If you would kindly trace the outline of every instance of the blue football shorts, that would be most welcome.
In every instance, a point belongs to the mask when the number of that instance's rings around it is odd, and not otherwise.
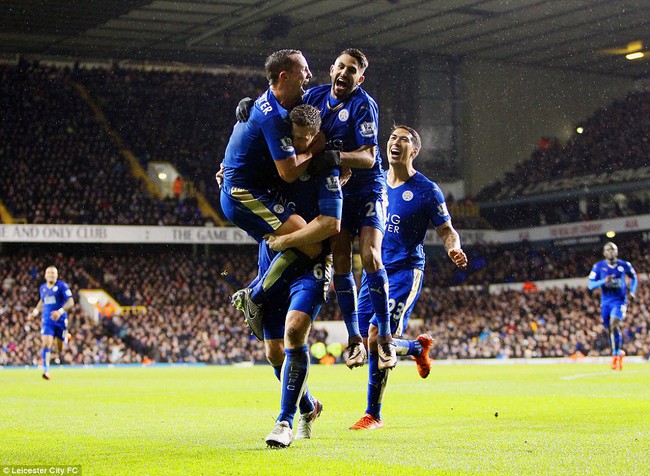
[[[67,335],[67,319],[60,319],[57,321],[52,321],[42,322],[41,335],[50,335],[64,342]]]
[[[616,318],[623,322],[626,312],[627,308],[627,304],[622,301],[606,301],[601,304],[601,313],[604,327],[609,328],[610,324],[610,318]]]
[[[382,185],[377,185],[363,190],[347,192],[344,186],[343,191],[344,195],[341,227],[347,230],[354,236],[358,236],[361,228],[367,226],[379,229],[384,234],[386,223],[386,209],[387,203],[386,190]]]
[[[223,187],[220,194],[220,202],[224,216],[236,226],[245,231],[259,243],[263,240],[263,236],[275,232],[293,213],[289,208],[282,204],[276,194],[268,190],[254,189],[249,190],[236,187]]]
[[[332,269],[331,255],[327,255],[313,264],[307,271],[292,283],[287,295],[263,304],[263,326],[265,339],[282,339],[284,335],[286,317],[289,311],[299,311],[311,316],[312,323],[315,319],[326,300],[331,283]]]
[[[421,291],[424,272],[420,269],[406,269],[404,270],[387,270],[389,285],[389,308],[391,327],[391,333],[395,336],[401,336],[406,330],[411,313]],[[377,326],[378,323],[370,297],[366,273],[364,272],[362,277],[361,290],[358,300],[359,329],[362,336],[367,338],[370,324]]]

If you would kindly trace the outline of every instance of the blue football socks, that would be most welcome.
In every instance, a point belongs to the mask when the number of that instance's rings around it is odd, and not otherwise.
[[[357,303],[357,289],[352,272],[340,275],[334,275],[333,281],[339,305],[349,336],[355,336],[360,335],[358,320]]]
[[[370,297],[378,324],[378,335],[384,337],[391,333],[390,326],[390,315],[388,309],[388,283],[387,274],[384,268],[375,272],[367,274],[369,293]]]

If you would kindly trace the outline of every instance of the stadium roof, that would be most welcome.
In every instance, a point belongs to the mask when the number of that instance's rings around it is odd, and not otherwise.
[[[632,61],[625,59],[625,52],[644,48],[640,41],[650,50],[650,1],[646,0],[320,0],[292,0],[280,1],[258,0],[4,0],[0,14],[0,55],[55,56],[84,59],[125,59],[208,64],[257,65],[270,51],[289,47],[302,49],[309,58],[331,59],[332,53],[350,46],[360,47],[375,61],[391,61],[410,51],[422,55],[440,55],[632,77],[646,77],[650,68],[650,53],[644,58]]]

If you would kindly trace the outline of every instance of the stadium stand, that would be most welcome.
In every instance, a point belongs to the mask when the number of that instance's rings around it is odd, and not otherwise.
[[[512,172],[506,173],[502,179],[484,188],[477,196],[483,216],[497,228],[513,228],[601,219],[650,213],[650,197],[645,187],[634,186],[634,182],[645,178],[636,171],[647,167],[650,154],[650,142],[646,134],[650,113],[650,92],[642,91],[633,93],[600,109],[582,123],[582,133],[576,133],[565,146],[561,146],[556,139],[542,138],[538,146],[528,159],[518,164]],[[547,188],[542,190],[539,185],[571,179],[574,193],[554,198]],[[592,193],[586,193],[582,190],[590,175],[600,176],[591,185]],[[620,188],[622,182],[629,182],[627,187]],[[527,198],[526,203],[521,203],[522,197]],[[561,187],[554,192],[564,192]],[[619,187],[607,189],[615,184]]]
[[[194,256],[188,248],[145,252],[132,248],[119,253],[39,254],[37,259],[27,249],[0,256],[0,274],[3,278],[0,311],[3,323],[0,356],[1,365],[31,365],[39,355],[39,320],[28,321],[27,314],[37,299],[37,287],[42,281],[42,270],[50,263],[56,264],[76,295],[84,287],[103,287],[124,306],[143,306],[147,311],[102,317],[98,323],[75,307],[72,317],[72,340],[63,358],[65,363],[201,362],[219,364],[247,361],[264,362],[263,345],[251,337],[240,316],[229,303],[230,294],[254,277],[255,261],[250,247],[218,247],[212,256]],[[590,293],[584,288],[531,291],[507,291],[502,294],[490,294],[484,286],[445,286],[429,266],[421,297],[413,313],[416,323],[409,331],[412,337],[426,331],[437,337],[433,353],[436,359],[530,357],[554,357],[576,355],[609,355],[608,340],[602,335],[597,293]],[[502,259],[503,250],[494,249],[494,264],[489,258],[482,274],[484,283],[502,280],[502,260],[523,275],[536,268],[540,278],[558,277],[559,261],[540,262],[538,258],[527,259],[525,249],[535,256],[530,247],[523,247]],[[650,297],[647,284],[642,282],[639,288],[640,304],[631,306],[625,326],[625,347],[629,355],[650,355],[649,310],[645,305]],[[650,259],[632,239],[620,246],[639,269],[647,269]],[[575,263],[590,263],[599,256],[591,249],[573,255],[567,250],[561,257]],[[330,300],[319,317],[322,321],[341,319],[333,292]],[[566,275],[562,277],[586,275],[588,271]],[[452,264],[437,263],[438,271]]]

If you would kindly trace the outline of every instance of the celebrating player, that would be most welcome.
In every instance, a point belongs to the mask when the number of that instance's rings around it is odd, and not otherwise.
[[[386,231],[382,243],[382,258],[388,274],[389,288],[389,308],[391,312],[391,331],[394,336],[401,336],[406,328],[413,308],[420,294],[425,261],[423,245],[429,221],[434,225],[448,255],[456,266],[463,268],[467,266],[467,258],[461,247],[459,235],[453,227],[442,192],[436,184],[414,169],[413,162],[422,147],[419,134],[409,126],[398,125],[393,128],[387,143],[386,153],[389,160],[389,169],[386,176],[388,200]],[[365,415],[349,428],[355,430],[380,428],[384,426],[380,414],[383,394],[387,383],[388,371],[379,367],[377,347],[378,333],[377,318],[372,309],[368,276],[364,273],[362,281],[362,291],[359,301],[359,322],[361,334],[368,338],[369,354],[369,377],[367,395],[367,406]],[[429,350],[433,342],[431,335],[424,334],[413,340],[392,339],[397,347],[397,355],[414,355],[421,378],[426,378],[430,370]]]
[[[291,126],[286,120],[292,107],[299,103],[304,92],[303,87],[312,76],[304,56],[297,50],[281,50],[270,55],[266,60],[265,69],[270,86],[254,103],[249,120],[235,125],[226,150],[223,162],[223,183],[220,196],[221,206],[226,217],[234,224],[247,232],[258,242],[262,241],[264,235],[272,233],[280,235],[292,232],[305,226],[305,221],[282,203],[269,190],[274,186],[273,178],[278,176],[285,181],[292,182],[305,172],[312,154],[312,148],[297,155],[291,139]],[[274,278],[260,280],[257,286],[238,291],[233,297],[234,306],[243,311],[246,321],[255,335],[261,339],[262,330],[261,325],[262,314],[258,304],[268,295],[281,289],[284,283],[300,274],[314,258],[320,254],[322,247],[320,242],[285,251],[277,256],[268,269],[268,275]],[[325,144],[322,135],[313,140],[312,147],[318,151]]]
[[[49,371],[51,350],[55,338],[60,356],[67,336],[67,313],[74,307],[74,302],[70,288],[64,281],[58,279],[58,271],[56,267],[50,266],[44,271],[45,283],[40,286],[39,291],[40,300],[29,316],[34,319],[40,312],[42,316],[42,325],[41,329],[42,341],[42,348],[41,355],[43,370],[42,379],[51,380]]]
[[[304,102],[319,108],[323,120],[322,129],[328,141],[340,143],[340,163],[354,169],[352,177],[343,189],[344,196],[342,226],[341,232],[330,240],[334,258],[334,284],[339,304],[349,334],[347,366],[351,368],[364,365],[366,357],[361,335],[358,327],[357,292],[352,269],[352,247],[354,239],[358,235],[361,261],[369,283],[370,299],[377,319],[378,335],[379,368],[384,369],[395,367],[397,361],[390,331],[390,318],[388,310],[388,281],[382,261],[381,246],[385,224],[385,184],[378,147],[378,107],[373,98],[361,88],[368,63],[366,56],[359,49],[349,48],[341,53],[330,68],[331,84],[320,85],[308,90],[303,98]]]
[[[625,353],[622,349],[622,328],[621,324],[625,316],[627,308],[628,290],[627,276],[630,278],[629,289],[630,298],[636,301],[636,292],[638,281],[637,275],[630,262],[618,259],[618,248],[616,244],[609,242],[603,246],[603,254],[605,259],[594,264],[590,273],[588,286],[589,290],[601,288],[601,313],[604,327],[609,331],[612,354],[612,360],[611,369],[616,370],[623,370],[623,358]]]
[[[307,379],[309,367],[308,338],[312,323],[325,300],[331,279],[331,256],[326,242],[325,250],[309,269],[290,285],[288,293],[283,297],[264,302],[263,329],[266,355],[282,384],[281,399],[281,410],[273,429],[266,438],[267,446],[282,448],[289,446],[293,439],[293,422],[296,411],[300,409],[300,417],[295,439],[311,438],[314,420],[320,415],[323,405],[310,394],[307,388]],[[285,249],[323,241],[339,231],[342,206],[342,195],[339,179],[339,168],[333,168],[322,176],[312,177],[305,174],[296,182],[282,186],[280,192],[287,206],[306,220],[310,220],[305,227],[286,235],[267,235],[267,243],[260,243],[259,276],[263,275],[265,270],[273,260],[273,255]],[[307,147],[319,131],[321,120],[318,110],[312,106],[299,105],[290,112],[294,144],[297,151]]]

